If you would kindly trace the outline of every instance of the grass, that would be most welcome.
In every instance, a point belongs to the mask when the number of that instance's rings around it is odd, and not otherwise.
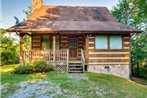
[[[114,76],[109,75],[92,73],[86,72],[85,75],[90,79],[86,80],[79,80],[73,79],[68,77],[69,74],[65,72],[60,72],[54,71],[46,73],[41,73],[26,75],[15,75],[10,73],[17,65],[7,65],[1,67],[1,71],[2,77],[1,75],[2,83],[3,84],[8,84],[7,88],[8,90],[8,91],[4,93],[2,91],[2,98],[5,98],[5,94],[11,94],[16,90],[20,88],[15,84],[23,81],[34,81],[43,80],[51,82],[56,84],[60,84],[61,90],[66,90],[65,95],[73,95],[74,98],[78,96],[80,96],[80,98],[95,98],[99,97],[106,98],[147,98],[147,86],[141,85],[134,82],[130,80]],[[56,98],[60,98],[62,97],[64,98],[64,96],[59,96]],[[54,93],[54,91],[52,92],[47,92],[49,93],[47,94]]]

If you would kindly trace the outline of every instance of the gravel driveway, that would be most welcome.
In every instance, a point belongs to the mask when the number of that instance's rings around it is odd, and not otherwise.
[[[77,95],[76,93],[73,97],[73,95],[67,95],[68,90],[66,89],[61,89],[60,84],[56,84],[48,81],[42,80],[38,81],[24,81],[13,85],[18,86],[18,89],[14,91],[15,92],[7,96],[7,98],[54,98],[58,97],[59,98],[61,96],[68,98],[73,98],[77,97],[75,98],[79,97],[75,95]],[[71,79],[78,81],[79,80],[88,80],[88,77],[83,74],[68,74],[68,78]],[[11,84],[3,84],[5,85],[1,85],[1,92],[3,92],[3,93],[7,92],[7,87]]]

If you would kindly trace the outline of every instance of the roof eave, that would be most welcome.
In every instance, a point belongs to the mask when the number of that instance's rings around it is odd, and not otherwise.
[[[81,32],[85,33],[90,32],[98,33],[103,32],[107,33],[107,32],[111,33],[109,32],[114,33],[112,32],[116,33],[118,32],[125,33],[141,33],[144,31],[138,30],[134,30],[130,31],[126,30],[43,30],[45,31],[39,30],[32,30],[34,29],[30,30],[25,29],[27,30],[18,29],[20,30],[14,29],[6,29],[6,32],[19,32],[23,33],[32,32],[36,33],[34,32]]]

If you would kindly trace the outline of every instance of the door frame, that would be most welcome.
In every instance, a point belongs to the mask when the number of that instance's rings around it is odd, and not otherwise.
[[[69,40],[72,39],[76,39],[77,43],[76,51],[77,51],[76,57],[70,57],[70,56],[69,54],[69,58],[73,59],[77,59],[78,57],[78,38],[70,38],[69,36],[68,42],[68,48],[70,52],[70,41]]]

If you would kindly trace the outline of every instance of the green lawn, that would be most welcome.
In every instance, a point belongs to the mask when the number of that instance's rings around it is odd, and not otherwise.
[[[2,91],[2,98],[4,98],[8,95],[10,95],[14,93],[20,87],[16,84],[24,81],[40,81],[38,80],[48,81],[55,84],[60,84],[61,90],[66,90],[68,91],[63,94],[66,95],[75,95],[80,97],[81,98],[104,98],[147,98],[147,86],[144,86],[136,83],[130,80],[114,76],[102,74],[90,73],[88,72],[84,73],[87,78],[88,76],[88,80],[82,80],[84,79],[78,80],[74,78],[69,78],[69,74],[65,72],[60,72],[54,71],[46,73],[41,73],[26,75],[15,75],[10,73],[11,70],[18,65],[7,65],[1,67],[1,81],[3,85],[7,84],[7,91],[5,92]],[[62,95],[63,96],[57,96],[54,98],[66,98],[66,97]],[[49,94],[51,93],[55,93],[53,92],[49,92]]]

